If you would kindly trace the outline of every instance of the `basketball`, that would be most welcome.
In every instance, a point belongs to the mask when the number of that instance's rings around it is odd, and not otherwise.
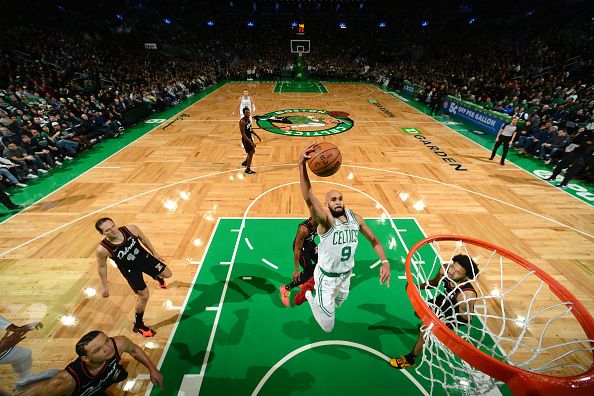
[[[308,155],[312,157],[308,160],[308,164],[311,171],[318,176],[323,177],[328,177],[336,173],[340,168],[342,160],[342,156],[337,146],[331,143],[325,142],[314,145],[314,151]]]

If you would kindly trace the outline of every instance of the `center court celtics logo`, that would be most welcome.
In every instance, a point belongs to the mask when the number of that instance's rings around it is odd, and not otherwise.
[[[354,121],[350,118],[348,113],[340,111],[332,111],[309,109],[290,109],[286,110],[279,110],[260,116],[254,116],[258,126],[270,132],[283,135],[311,137],[323,136],[339,134],[350,130],[354,125]]]

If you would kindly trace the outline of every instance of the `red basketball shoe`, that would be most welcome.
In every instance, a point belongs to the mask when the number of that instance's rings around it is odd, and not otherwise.
[[[300,290],[295,296],[294,301],[295,305],[300,305],[302,304],[307,300],[305,296],[306,291],[314,291],[315,281],[313,275],[309,280],[300,286]]]

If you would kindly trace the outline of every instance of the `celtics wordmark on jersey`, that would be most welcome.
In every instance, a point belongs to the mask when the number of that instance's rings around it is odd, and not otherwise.
[[[318,264],[325,272],[334,273],[342,273],[350,271],[354,266],[354,258],[358,243],[358,236],[360,226],[351,210],[344,208],[347,221],[343,222],[337,218],[333,218],[333,225],[326,233],[320,236],[320,242],[318,248]]]

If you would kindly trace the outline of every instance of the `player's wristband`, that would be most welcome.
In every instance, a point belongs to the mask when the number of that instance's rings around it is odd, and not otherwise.
[[[382,260],[381,263],[383,264],[384,263],[388,263],[389,265],[389,261],[387,260]]]

